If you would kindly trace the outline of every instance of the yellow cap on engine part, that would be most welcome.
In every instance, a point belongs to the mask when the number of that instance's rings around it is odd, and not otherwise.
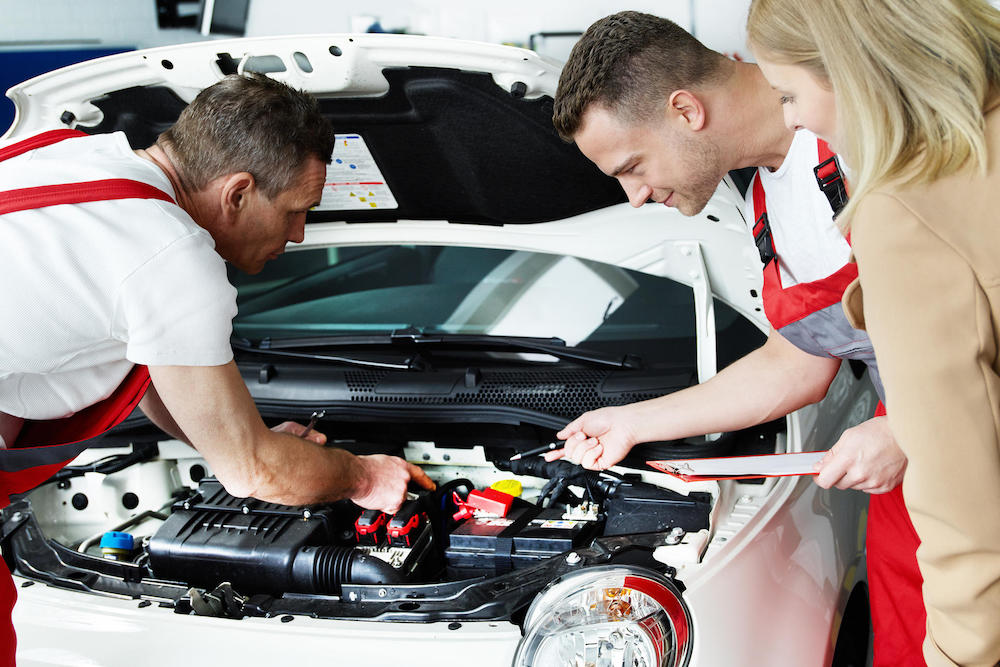
[[[506,493],[513,496],[518,497],[522,494],[522,484],[518,480],[512,479],[504,479],[493,483],[490,488]]]

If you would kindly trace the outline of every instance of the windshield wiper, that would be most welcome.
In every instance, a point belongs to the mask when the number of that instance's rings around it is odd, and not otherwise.
[[[294,338],[265,338],[252,350],[288,353],[293,350],[305,350],[318,348],[372,346],[379,345],[398,347],[420,347],[463,348],[490,351],[507,351],[512,350],[543,353],[562,359],[579,361],[595,365],[629,369],[642,368],[641,360],[638,356],[629,354],[616,356],[566,345],[565,340],[555,337],[547,338],[537,337],[442,333],[426,334],[414,329],[402,329],[387,334],[341,335]]]
[[[429,366],[419,354],[405,358],[400,362],[386,362],[354,357],[349,357],[311,352],[300,352],[279,347],[273,348],[270,343],[270,339],[263,339],[257,346],[250,340],[233,336],[231,340],[231,345],[234,349],[251,353],[303,359],[328,361],[362,367],[397,370],[426,370]]]

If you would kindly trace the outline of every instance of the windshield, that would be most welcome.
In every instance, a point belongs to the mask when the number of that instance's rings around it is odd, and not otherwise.
[[[564,255],[470,247],[387,245],[343,248],[326,248],[289,252],[270,263],[261,273],[251,277],[231,269],[230,278],[238,290],[239,313],[234,322],[235,335],[253,340],[388,332],[411,327],[423,332],[515,336],[559,337],[568,344],[618,354],[638,354],[648,363],[668,362],[693,363],[696,351],[694,297],[691,288],[672,280]],[[720,368],[761,344],[765,336],[748,321],[719,300],[714,301]]]

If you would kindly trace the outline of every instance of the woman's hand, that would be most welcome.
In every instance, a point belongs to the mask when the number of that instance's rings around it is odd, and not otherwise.
[[[613,466],[624,458],[636,443],[631,426],[633,418],[629,405],[603,408],[585,413],[569,424],[557,434],[557,438],[565,441],[564,448],[546,453],[545,460],[552,461],[563,458],[592,470],[601,470]]]
[[[815,483],[824,488],[854,489],[874,494],[889,492],[901,483],[907,466],[907,458],[897,444],[890,430],[887,417],[880,415],[844,432],[839,440],[815,466],[819,474],[815,478]]]

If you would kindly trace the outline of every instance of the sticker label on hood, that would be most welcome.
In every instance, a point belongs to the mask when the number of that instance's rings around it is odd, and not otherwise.
[[[395,209],[398,205],[370,151],[362,137],[356,134],[335,134],[336,139],[332,162],[327,167],[327,174],[320,204],[313,210],[350,210]]]

